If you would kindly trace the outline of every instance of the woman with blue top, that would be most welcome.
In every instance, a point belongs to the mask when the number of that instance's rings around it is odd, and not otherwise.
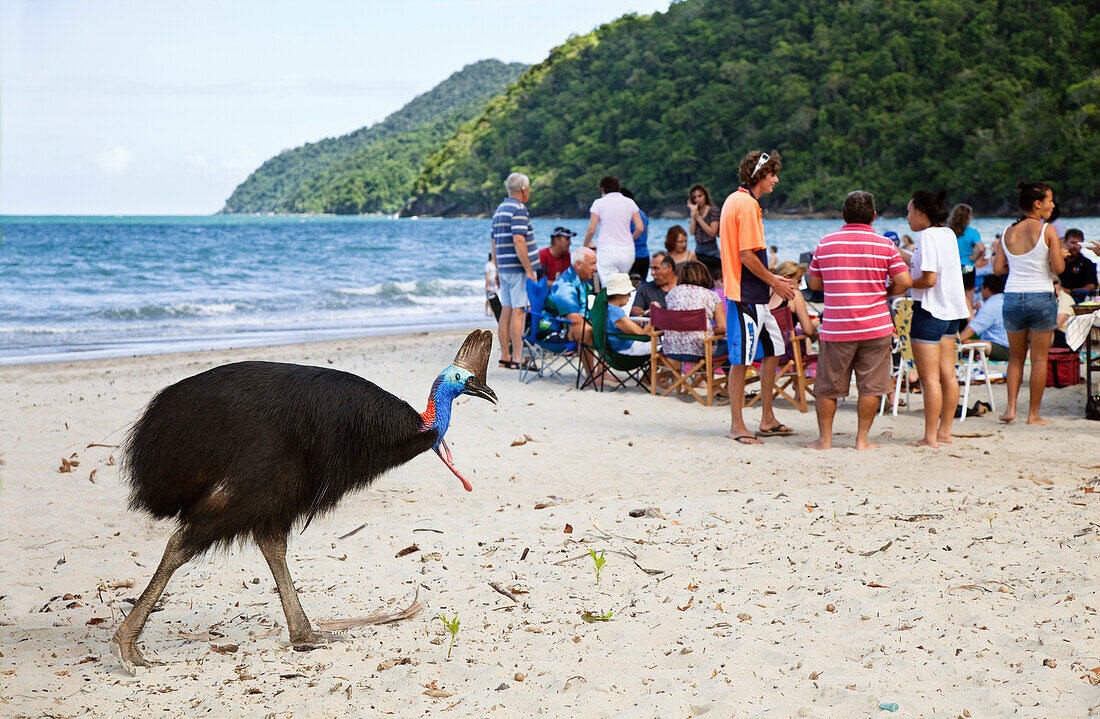
[[[1047,378],[1048,353],[1057,323],[1057,302],[1052,281],[1065,267],[1063,249],[1056,232],[1049,220],[1055,207],[1052,188],[1045,182],[1021,182],[1016,185],[1019,191],[1018,206],[1025,213],[1023,217],[1004,231],[1001,240],[994,247],[994,272],[1008,275],[1004,293],[1003,317],[1009,344],[1009,362],[1007,376],[1007,408],[1000,421],[1011,422],[1015,418],[1018,392],[1022,383],[1023,366],[1030,348],[1031,364],[1028,424],[1047,425],[1051,422],[1041,417],[1039,412]]]
[[[631,319],[624,308],[635,289],[628,274],[617,273],[609,276],[606,286],[608,299],[606,327],[608,344],[616,353],[627,355],[649,355],[651,350],[650,340],[632,340],[616,336],[621,333],[640,335],[648,335],[648,330],[643,328]]]
[[[981,245],[980,234],[970,225],[973,214],[971,206],[961,203],[952,208],[947,225],[954,233],[957,239],[957,244],[963,276],[963,281],[967,305],[973,315],[973,299],[976,283],[976,261],[975,254],[977,246]]]
[[[959,389],[955,369],[955,335],[970,315],[964,291],[961,265],[955,233],[943,224],[949,216],[944,202],[946,193],[935,194],[925,190],[917,190],[908,204],[907,220],[915,235],[916,248],[910,259],[914,305],[910,337],[912,350],[924,397],[925,433],[918,445],[936,448],[941,443],[951,443],[950,431],[959,395]]]

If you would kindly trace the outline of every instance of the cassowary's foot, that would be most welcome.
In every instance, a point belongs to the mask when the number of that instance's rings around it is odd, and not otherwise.
[[[291,637],[291,643],[295,651],[310,651],[333,643],[350,641],[349,637],[339,633],[335,632],[319,630],[311,630],[310,632],[297,636]]]
[[[145,669],[165,664],[162,662],[146,659],[133,641],[123,641],[113,638],[110,643],[110,649],[112,653],[121,664],[123,669],[131,676],[137,676],[139,668]]]

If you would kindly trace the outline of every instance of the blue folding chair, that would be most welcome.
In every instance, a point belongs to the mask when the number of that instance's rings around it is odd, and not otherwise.
[[[544,308],[550,287],[544,277],[536,281],[526,280],[529,322],[523,340],[524,347],[530,355],[530,360],[523,363],[519,375],[520,381],[528,383],[537,378],[553,378],[563,383],[574,383],[580,368],[576,342],[567,340],[571,324],[569,320],[547,313]],[[569,380],[562,373],[571,369]]]

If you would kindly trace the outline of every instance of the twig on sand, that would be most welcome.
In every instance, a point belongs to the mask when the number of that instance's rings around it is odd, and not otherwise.
[[[914,514],[910,515],[897,515],[890,517],[891,520],[912,522],[928,520],[934,520],[943,519],[944,515],[940,514]]]
[[[892,545],[894,540],[890,540],[889,542],[877,549],[864,552],[860,552],[860,556],[867,557],[871,556],[879,552],[884,552]]]
[[[511,592],[495,581],[489,581],[488,583],[491,588],[518,604],[519,602],[518,598]]]
[[[642,567],[637,561],[634,561],[635,566],[648,575],[658,575],[667,573],[666,570],[654,569],[650,569]]]
[[[606,539],[616,538],[621,539],[638,544],[649,544],[650,542],[640,539],[624,536],[626,535],[616,535],[606,532],[599,524],[597,520],[594,517],[591,521],[595,529]]]
[[[87,444],[85,449],[94,447],[115,448],[119,448],[119,445],[107,444],[97,443]]]
[[[380,613],[363,617],[342,619],[325,620],[316,622],[319,628],[330,630],[343,630],[362,626],[386,624],[410,618],[417,614],[427,604],[418,600],[419,590],[418,586],[412,603],[404,609],[393,613]]]

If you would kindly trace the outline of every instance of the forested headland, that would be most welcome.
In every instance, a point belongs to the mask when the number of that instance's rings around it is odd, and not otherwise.
[[[497,60],[484,60],[467,66],[378,123],[340,137],[326,139],[285,151],[267,161],[234,190],[221,212],[228,213],[317,213],[354,214],[397,211],[408,201],[413,183],[426,158],[452,136],[457,127],[479,115],[489,99],[502,93],[528,66],[521,63],[506,64]]]
[[[737,162],[749,149],[780,150],[784,164],[770,207],[806,211],[834,210],[847,192],[858,187],[875,193],[881,208],[901,210],[914,188],[947,189],[950,202],[967,201],[980,212],[1012,213],[1017,179],[1050,180],[1066,210],[1096,212],[1100,171],[1100,17],[1095,0],[797,0],[685,0],[651,16],[626,16],[583,36],[573,36],[463,126],[428,158],[414,184],[415,198],[405,213],[448,215],[490,213],[503,194],[502,181],[514,169],[532,177],[531,211],[538,214],[583,215],[596,195],[599,177],[613,173],[632,189],[643,208],[682,210],[688,186],[701,181],[721,197],[737,186]]]

